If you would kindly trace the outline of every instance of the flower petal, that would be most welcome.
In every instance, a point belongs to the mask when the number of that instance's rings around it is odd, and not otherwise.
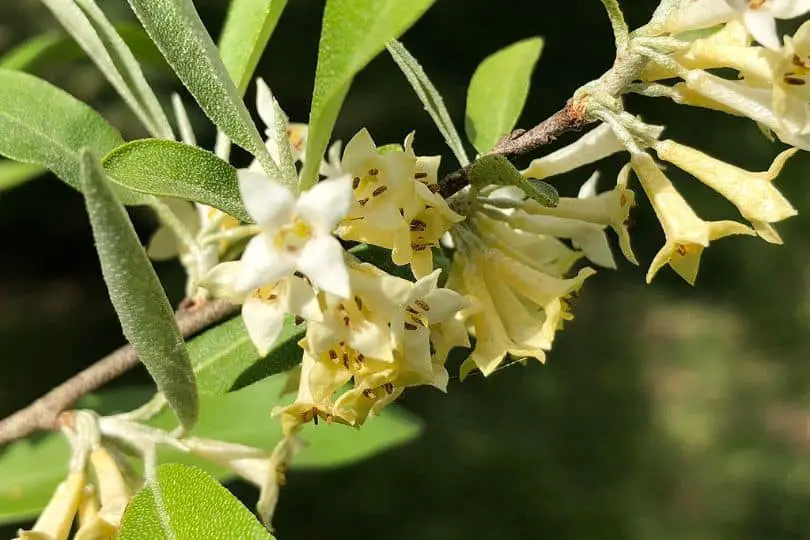
[[[318,183],[312,188],[300,196],[296,206],[297,211],[319,234],[330,234],[341,220],[349,212],[352,202],[352,184],[349,176],[345,175],[337,178],[324,180]]]
[[[261,174],[242,169],[237,171],[237,175],[240,193],[246,209],[248,213],[259,226],[274,229],[289,221],[295,207],[295,198],[289,190],[280,184]]]
[[[278,301],[265,301],[255,296],[250,296],[242,306],[242,315],[247,332],[260,355],[264,356],[270,351],[283,327],[285,314]]]
[[[311,279],[314,286],[324,291],[332,293],[343,298],[349,298],[351,294],[348,274],[343,256],[343,250],[339,242],[330,235],[321,235],[315,237],[308,243],[300,254],[297,263],[298,269]]]
[[[260,234],[250,240],[242,256],[240,272],[234,284],[234,291],[239,292],[246,292],[264,285],[275,282],[279,279],[293,273],[295,266],[295,257],[286,252],[275,250],[271,239],[265,234]]]
[[[791,19],[810,12],[810,0],[771,0],[769,10],[773,16],[779,19]]]
[[[773,14],[765,10],[757,10],[747,9],[743,16],[747,28],[756,41],[769,49],[776,50],[780,50],[780,40],[777,32],[776,23]]]

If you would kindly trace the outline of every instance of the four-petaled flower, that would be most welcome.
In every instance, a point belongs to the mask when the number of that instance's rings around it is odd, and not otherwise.
[[[347,176],[322,181],[296,199],[288,189],[262,175],[248,171],[239,171],[238,178],[241,195],[248,213],[262,230],[248,244],[241,259],[242,265],[234,287],[238,291],[246,292],[275,282],[298,271],[307,277],[316,288],[347,299],[350,295],[349,279],[340,242],[331,234],[337,224],[348,212],[351,204],[351,180]]]

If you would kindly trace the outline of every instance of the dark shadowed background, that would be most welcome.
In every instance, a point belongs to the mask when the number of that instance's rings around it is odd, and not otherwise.
[[[277,514],[277,533],[281,539],[385,537],[395,539],[495,538],[614,539],[810,539],[810,226],[810,156],[792,159],[778,183],[801,213],[778,227],[786,242],[781,248],[750,237],[721,240],[706,251],[696,289],[688,286],[666,268],[651,286],[644,285],[644,271],[621,260],[619,271],[602,271],[589,282],[546,365],[507,368],[490,377],[451,382],[449,396],[427,388],[409,392],[403,404],[426,421],[426,431],[418,441],[353,466],[325,472],[290,473]],[[81,197],[52,177],[45,177],[0,196],[0,416],[12,412],[123,342],[105,291]],[[547,38],[521,126],[528,127],[556,110],[579,85],[601,74],[612,62],[611,29],[599,0],[539,1],[441,0],[402,38],[442,92],[455,119],[462,126],[466,85],[479,61],[497,49],[533,34]],[[365,126],[379,143],[399,142],[414,128],[419,154],[445,153],[445,173],[453,166],[432,124],[391,59],[381,55],[355,81],[335,133],[345,140]],[[292,120],[306,121],[315,66],[322,0],[291,0],[259,68]],[[765,141],[752,121],[636,98],[629,106],[650,121],[667,125],[667,135],[750,169],[765,170],[781,147]],[[96,107],[128,137],[144,136],[89,60],[78,60],[38,72]],[[0,1],[0,52],[56,23],[36,0]],[[705,218],[733,217],[733,207],[694,180],[673,171],[671,177]],[[634,213],[633,243],[640,260],[647,265],[663,240],[646,200]],[[196,3],[213,35],[221,28],[227,1],[201,0]],[[182,293],[182,272],[175,263],[157,265],[175,302]],[[653,0],[626,0],[631,26],[645,23],[657,2]],[[573,193],[591,170],[582,170],[554,181],[563,193]],[[165,98],[178,83],[155,67],[147,73]],[[121,0],[99,2],[116,21],[131,18]],[[201,142],[210,146],[214,132],[199,112],[194,117]],[[622,164],[619,158],[599,164],[607,188]],[[145,239],[154,225],[145,213],[134,214]],[[256,495],[244,485],[232,486],[251,505]],[[117,384],[145,381],[144,372],[132,372]]]

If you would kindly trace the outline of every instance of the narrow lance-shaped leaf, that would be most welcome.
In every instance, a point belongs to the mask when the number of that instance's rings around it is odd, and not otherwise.
[[[165,464],[158,467],[155,478],[148,481],[130,502],[122,519],[118,539],[123,540],[143,540],[216,539],[237,538],[247,540],[272,540],[273,538],[250,511],[232,494],[207,473],[198,468],[181,464]]]
[[[189,430],[196,423],[198,412],[198,399],[194,376],[188,354],[168,300],[153,268],[122,205],[116,200],[97,160],[90,151],[84,150],[81,155],[81,175],[87,207],[105,282],[125,335],[174,411],[184,429]]]
[[[81,191],[79,151],[84,147],[88,147],[95,153],[103,155],[124,143],[120,134],[95,111],[69,94],[34,76],[20,72],[0,69],[0,155],[22,162],[40,165],[49,169],[70,186]],[[116,194],[124,204],[145,204],[144,195],[117,187]]]
[[[497,143],[499,139],[511,131],[519,118],[528,95],[532,73],[540,55],[543,45],[542,38],[537,37],[520,41],[501,50],[486,58],[476,69],[468,89],[465,126],[468,138],[480,153],[486,153]]]
[[[32,72],[43,66],[47,66],[52,63],[69,61],[84,57],[85,53],[72,37],[58,32],[51,32],[37,35],[17,45],[0,58],[0,68]],[[138,26],[128,23],[120,23],[115,25],[115,29],[139,61],[154,68],[167,69],[168,67],[160,53],[143,30]]]
[[[203,110],[219,129],[231,140],[255,155],[268,175],[275,179],[279,178],[278,168],[272,159],[242,100],[240,95],[219,55],[217,48],[205,28],[191,0],[128,0],[131,6],[144,27],[183,83],[198,102]]]
[[[421,65],[399,41],[393,40],[386,45],[392,57],[400,68],[442,135],[446,143],[451,150],[462,167],[467,166],[469,161],[461,139],[454,125],[441,95],[430,80]]]
[[[305,162],[300,181],[300,190],[308,189],[317,182],[319,168],[341,106],[354,76],[373,58],[382,51],[386,43],[402,34],[432,5],[435,0],[327,0],[324,15],[310,116]]]
[[[153,139],[143,139],[125,144],[106,155],[102,161],[105,170],[114,183],[135,191],[152,195],[174,197],[201,203],[217,208],[243,221],[250,221],[241,199],[234,167],[204,149],[173,141]]]
[[[157,99],[148,84],[135,57],[107,18],[93,0],[41,0],[93,61],[151,134],[157,137],[174,138],[171,127]]]
[[[240,95],[244,95],[261,56],[287,4],[287,0],[231,0],[227,18],[220,37],[219,49],[222,60],[237,87]]]

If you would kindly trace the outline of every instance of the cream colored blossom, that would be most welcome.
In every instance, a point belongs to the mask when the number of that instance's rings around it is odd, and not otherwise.
[[[753,230],[739,223],[732,221],[707,222],[699,218],[648,154],[635,154],[631,160],[632,166],[650,200],[666,236],[665,244],[655,257],[650,267],[646,277],[648,284],[662,266],[668,264],[684,279],[690,284],[694,284],[703,250],[709,245],[710,241],[736,234],[751,235],[755,234]]]
[[[618,152],[625,151],[625,147],[617,138],[608,124],[603,124],[585,134],[573,143],[547,155],[532,161],[527,169],[520,172],[523,176],[529,178],[542,179],[564,173],[600,160]]]
[[[46,507],[42,512],[30,531],[20,530],[17,534],[18,540],[67,540],[76,513],[81,499],[86,480],[83,470],[76,470],[69,473],[66,479],[58,485]]]
[[[777,156],[769,170],[765,172],[750,172],[709,156],[690,147],[668,140],[657,144],[655,149],[659,157],[688,172],[723,196],[735,205],[743,216],[750,221],[757,233],[766,240],[773,243],[781,243],[781,239],[770,224],[794,216],[797,212],[785,197],[774,187],[773,182],[781,171],[785,163],[798,150],[790,148]]]

